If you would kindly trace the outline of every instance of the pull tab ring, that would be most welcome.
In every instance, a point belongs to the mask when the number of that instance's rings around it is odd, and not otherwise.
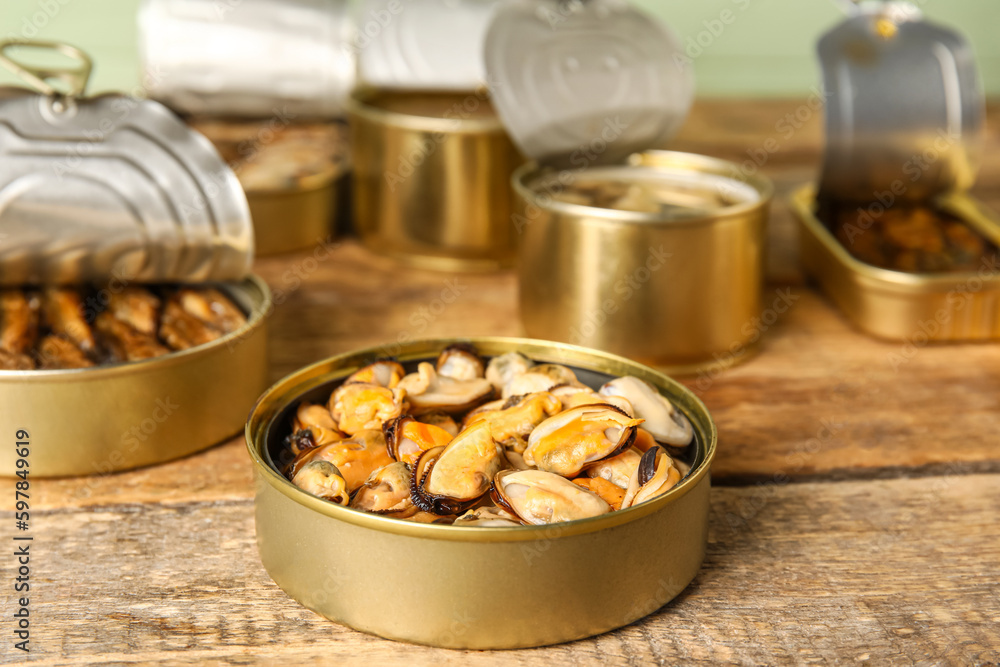
[[[0,40],[0,65],[22,78],[40,92],[48,96],[75,98],[82,96],[86,88],[92,68],[92,60],[83,50],[65,43],[52,41],[16,39]],[[43,67],[27,65],[12,58],[6,51],[19,47],[33,48],[42,50],[49,49],[79,62],[77,67]],[[68,90],[59,90],[48,82],[53,80],[59,81],[66,85]]]

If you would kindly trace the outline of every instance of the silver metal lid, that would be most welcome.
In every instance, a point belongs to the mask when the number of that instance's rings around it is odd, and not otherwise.
[[[666,26],[622,0],[513,0],[498,7],[485,42],[485,63],[494,105],[516,144],[525,154],[547,165],[581,167],[619,162],[628,155],[660,144],[677,131],[687,114],[693,98],[693,73],[677,38]]]
[[[0,285],[102,281],[112,277],[133,282],[171,282],[236,280],[248,275],[253,257],[253,229],[246,198],[235,176],[210,144],[159,103],[117,95],[83,98],[90,58],[78,50],[55,43],[10,41],[0,43],[0,63],[32,82],[41,94],[25,89],[5,89],[0,96]],[[15,45],[58,50],[84,63],[80,68],[52,69],[33,68],[13,61],[5,52]],[[53,79],[63,82],[62,94],[47,82]]]
[[[140,55],[145,73],[147,94],[184,113],[250,117],[334,117],[344,115],[345,103],[354,84],[357,41],[352,42],[353,27],[348,0],[143,0],[138,16]]]
[[[486,76],[482,58],[484,40],[494,9],[501,0],[364,0],[358,13],[355,42],[358,55],[358,77],[365,86],[382,89],[472,91],[484,85]]]
[[[842,199],[870,201],[888,190],[896,200],[922,200],[944,191],[967,188],[973,183],[979,160],[983,126],[984,101],[972,52],[962,35],[923,20],[918,9],[903,1],[859,4],[852,15],[824,35],[817,44],[826,97],[826,147],[821,179],[820,195]]]

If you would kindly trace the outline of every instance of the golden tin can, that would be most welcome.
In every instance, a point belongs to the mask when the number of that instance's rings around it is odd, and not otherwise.
[[[350,165],[346,123],[338,122],[304,122],[278,112],[268,119],[190,118],[188,124],[207,137],[235,172],[245,192],[253,222],[256,256],[265,256],[307,248],[330,239],[335,232],[338,210],[346,194],[345,187]]]
[[[331,239],[335,232],[336,214],[345,193],[346,179],[343,173],[316,178],[314,182],[295,189],[281,190],[247,191],[247,198],[254,224],[256,256],[262,256],[283,253],[310,247]]]
[[[303,492],[278,472],[275,461],[287,433],[290,413],[301,399],[323,401],[338,382],[385,351],[373,348],[333,357],[292,374],[268,389],[255,406],[246,427],[248,449],[255,467],[257,544],[262,562],[274,581],[294,599],[327,618],[381,637],[443,647],[484,649],[539,646],[583,638],[626,625],[658,609],[682,591],[697,573],[705,553],[709,504],[709,469],[716,450],[717,430],[706,408],[689,390],[661,373],[621,357],[564,344],[518,338],[474,338],[469,340],[487,357],[517,350],[538,362],[560,363],[574,368],[582,381],[596,386],[612,376],[632,375],[651,382],[684,412],[696,430],[691,473],[666,494],[635,507],[590,519],[554,525],[505,528],[465,527],[414,523],[348,509]],[[398,360],[411,368],[419,361],[432,360],[455,338],[408,343],[400,349]]]
[[[986,258],[976,271],[934,274],[902,272],[873,266],[854,258],[816,216],[816,192],[814,186],[803,186],[791,196],[791,206],[799,222],[802,265],[809,274],[817,280],[824,291],[857,327],[870,334],[881,338],[914,342],[1000,339],[1000,257]],[[1000,222],[965,192],[957,191],[937,197],[933,202],[941,211],[955,216],[996,244],[1000,244]]]
[[[238,433],[249,408],[268,382],[265,319],[271,307],[270,291],[263,281],[253,276],[242,281],[218,286],[249,316],[245,327],[208,344],[143,361],[84,369],[31,371],[0,371],[0,429],[4,432],[28,431],[34,445],[30,460],[31,475],[41,477],[102,474],[168,461],[206,448]],[[13,448],[4,448],[0,456],[0,475],[14,476],[16,456]]]
[[[349,108],[354,176],[354,220],[357,233],[368,248],[418,266],[447,270],[490,270],[512,264],[515,252],[515,240],[511,231],[510,173],[523,161],[496,115],[485,92],[456,93],[359,91],[353,97]]]
[[[677,152],[649,151],[635,155],[624,165],[559,171],[526,165],[515,172],[512,183],[518,199],[514,223],[520,246],[519,276],[521,317],[528,335],[594,347],[631,357],[681,375],[733,364],[753,353],[757,337],[750,323],[760,315],[767,211],[774,188],[763,176],[745,177],[734,164],[713,158]]]

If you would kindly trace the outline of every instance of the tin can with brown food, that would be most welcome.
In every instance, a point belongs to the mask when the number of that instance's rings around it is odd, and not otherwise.
[[[911,342],[977,340],[1000,337],[1000,217],[969,195],[981,151],[983,100],[970,48],[960,34],[922,19],[919,9],[905,2],[865,6],[821,37],[818,47],[828,97],[826,123],[827,144],[819,186],[799,188],[790,199],[799,223],[803,267],[858,328],[877,337]]]
[[[6,237],[0,252],[0,403],[0,429],[27,432],[36,444],[30,462],[31,474],[42,477],[107,473],[169,460],[208,447],[236,433],[249,404],[266,383],[266,318],[271,304],[268,286],[248,273],[254,241],[246,201],[234,175],[207,142],[158,103],[113,94],[92,98],[83,95],[91,60],[69,45],[41,42],[0,43],[0,58],[37,89],[6,89],[0,95],[0,184],[11,194],[0,207],[0,232]],[[22,64],[11,53],[18,48],[56,50],[79,61],[74,68],[43,70]],[[17,473],[13,450],[0,454],[0,475]],[[47,81],[60,78],[70,89],[59,92]]]

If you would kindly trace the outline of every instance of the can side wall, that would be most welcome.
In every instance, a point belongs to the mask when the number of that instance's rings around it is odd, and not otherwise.
[[[672,225],[622,222],[538,208],[521,231],[519,273],[521,317],[528,335],[603,349],[655,365],[696,367],[716,363],[718,358],[737,357],[750,351],[759,336],[751,323],[761,315],[766,209],[762,208],[701,224]],[[518,197],[518,209],[526,214],[527,201]]]
[[[511,231],[511,196],[508,185],[510,174],[522,160],[507,135],[499,129],[464,132],[444,132],[387,124],[380,115],[373,118],[354,112],[350,115],[354,170],[354,215],[356,230],[366,246],[379,253],[448,268],[495,268],[513,263],[514,241]]]
[[[537,541],[486,542],[422,539],[359,527],[320,514],[289,499],[258,473],[256,511],[258,549],[266,570],[284,591],[307,607],[337,622],[391,639],[451,648],[515,648],[559,643],[597,634],[625,625],[658,609],[685,588],[695,576],[704,557],[708,515],[709,477],[705,476],[694,489],[659,510],[614,528],[564,537],[555,524]]]

